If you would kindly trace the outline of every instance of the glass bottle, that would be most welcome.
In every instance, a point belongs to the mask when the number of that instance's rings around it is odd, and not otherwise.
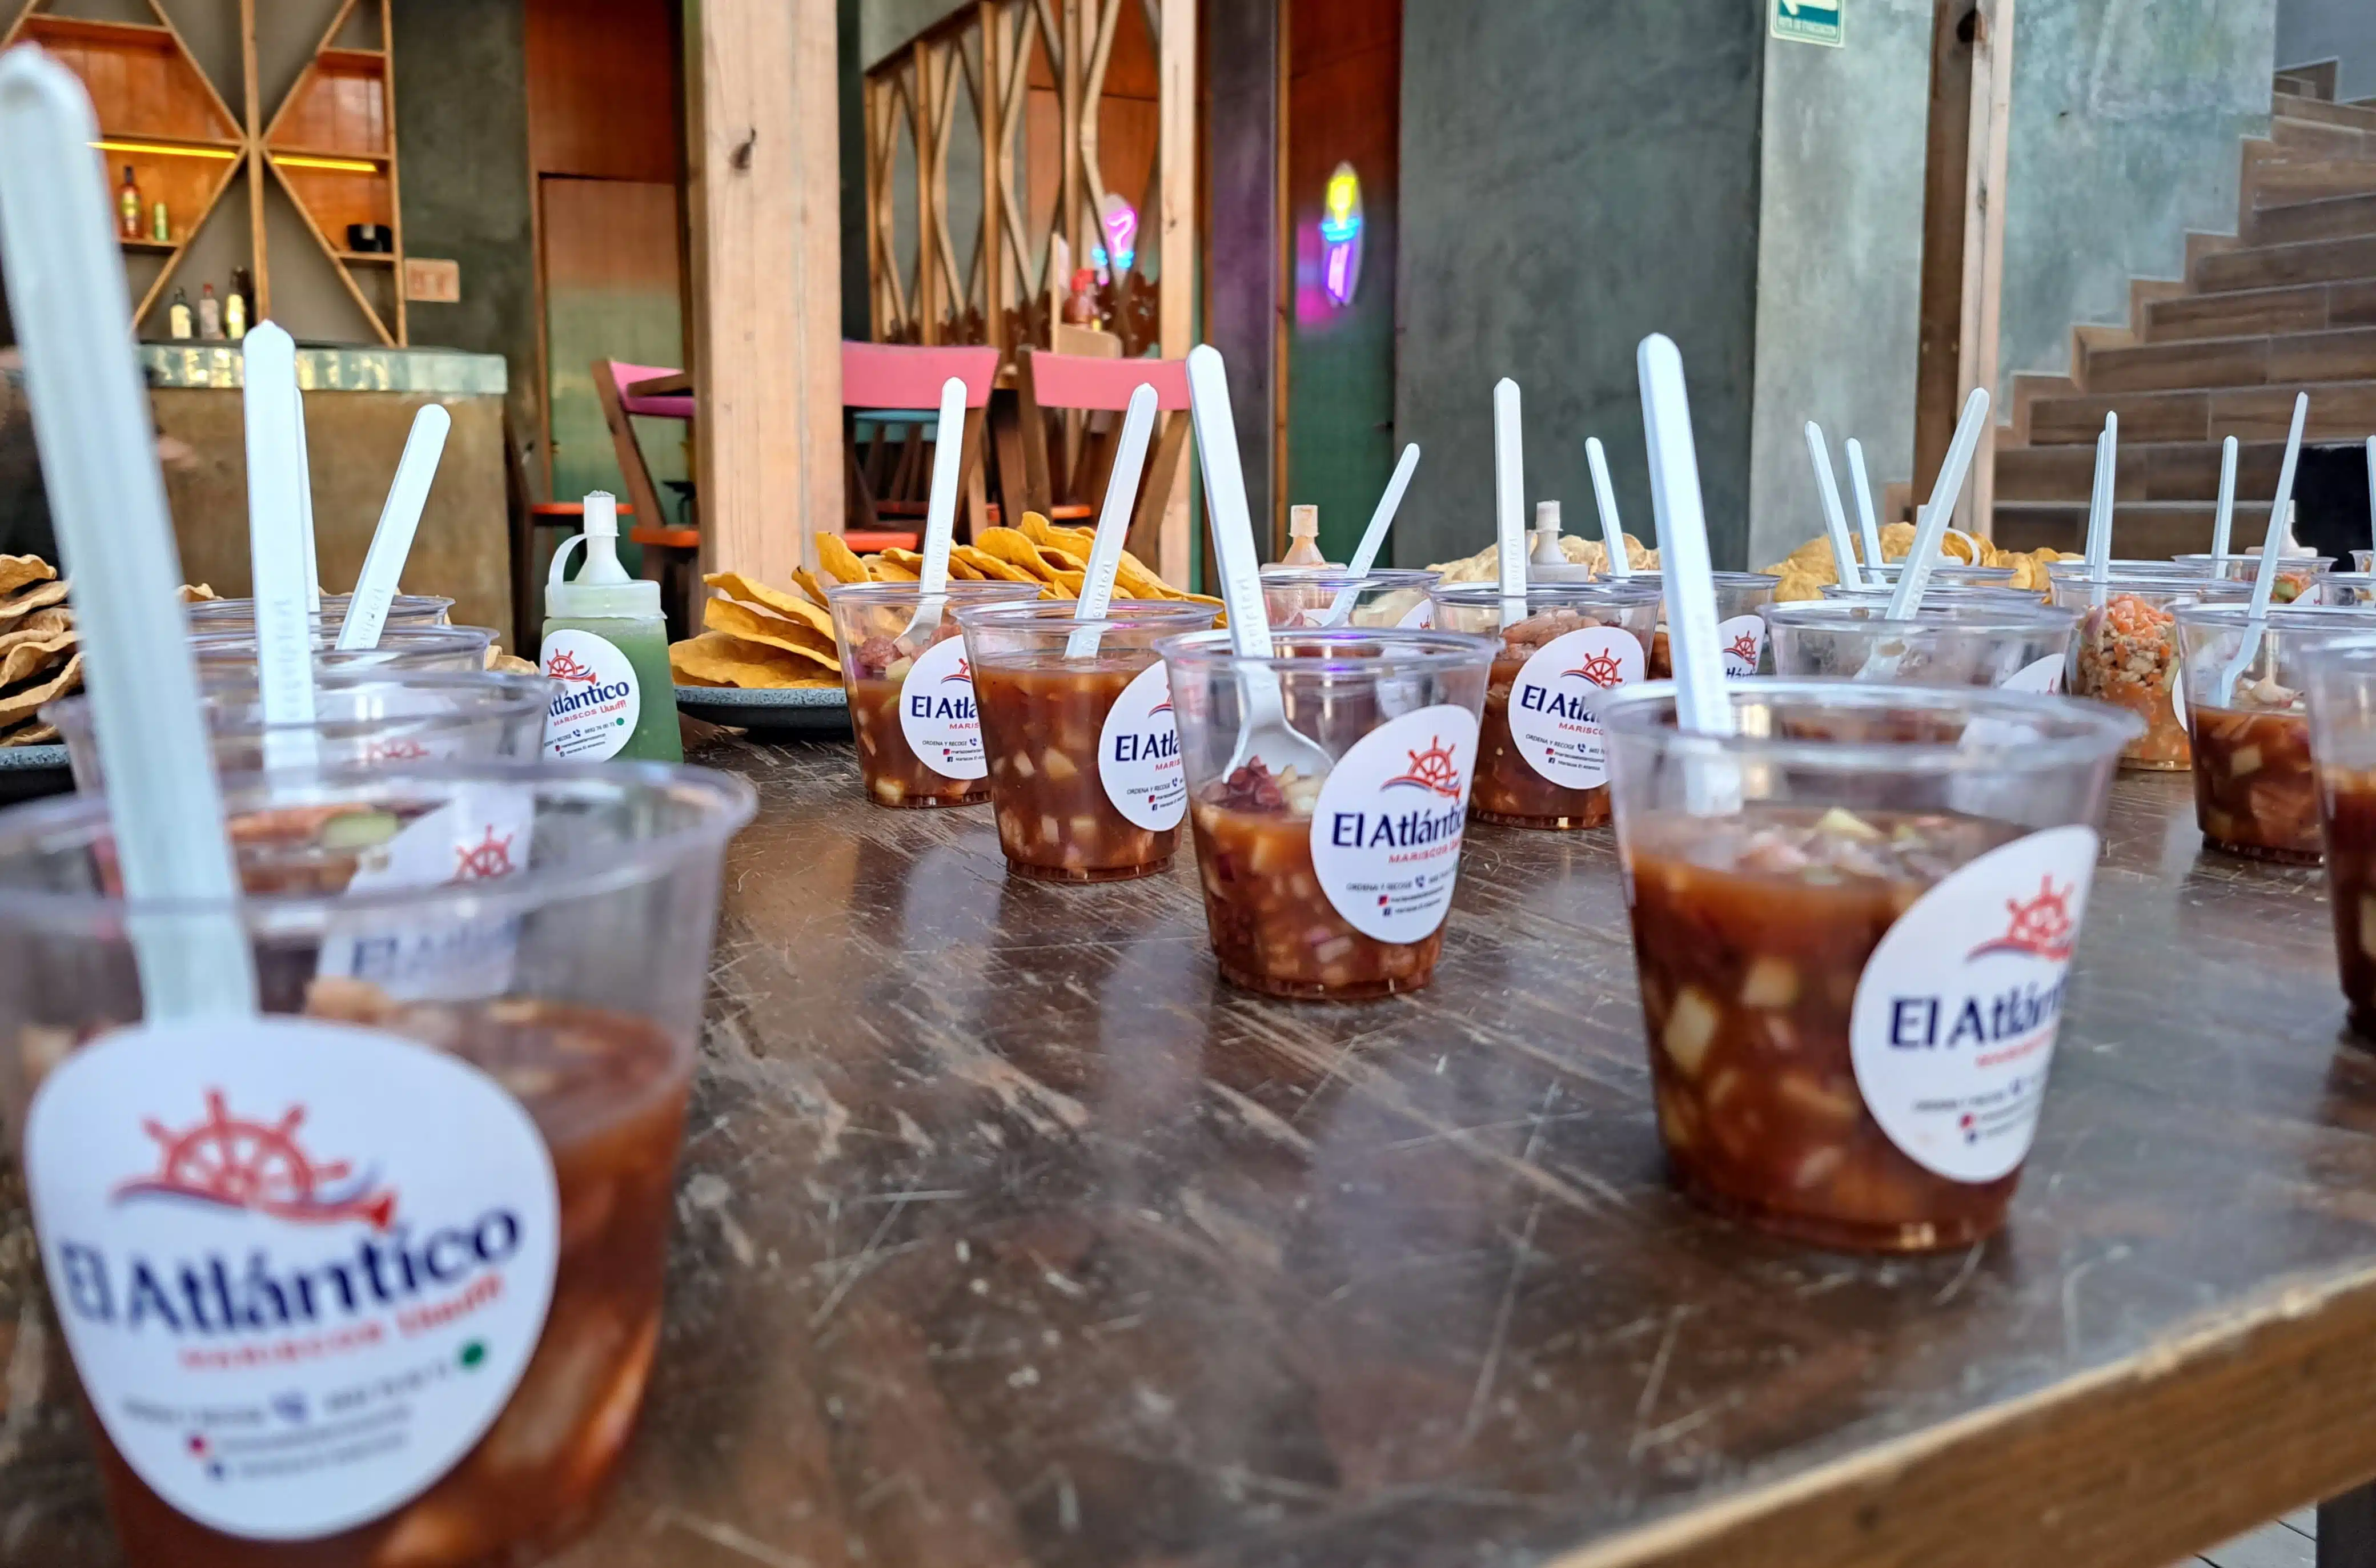
[[[169,308],[169,335],[175,341],[186,341],[194,337],[192,310],[184,289],[176,288]]]
[[[198,327],[200,339],[209,340],[220,339],[223,337],[220,306],[210,282],[202,285],[202,294],[198,305]]]
[[[132,165],[126,163],[118,196],[120,234],[125,238],[137,240],[143,237],[143,205]]]
[[[1291,565],[1325,565],[1328,564],[1318,544],[1318,509],[1316,505],[1303,505],[1290,506],[1289,546],[1281,559],[1282,564]]]

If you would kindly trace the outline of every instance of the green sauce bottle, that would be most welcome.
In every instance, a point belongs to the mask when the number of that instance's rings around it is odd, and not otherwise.
[[[615,497],[598,491],[584,497],[584,532],[566,540],[552,561],[539,662],[548,676],[561,683],[548,707],[543,753],[553,759],[596,762],[616,758],[681,763],[683,754],[659,583],[630,577],[617,559],[618,527]],[[564,580],[570,551],[582,543],[587,551],[584,565],[576,582]]]

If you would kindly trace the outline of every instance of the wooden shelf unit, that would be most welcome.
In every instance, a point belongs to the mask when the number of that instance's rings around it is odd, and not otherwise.
[[[244,113],[236,113],[206,75],[159,0],[146,0],[155,23],[90,20],[45,10],[55,0],[35,0],[0,39],[0,49],[20,41],[37,42],[79,76],[94,100],[112,191],[128,164],[143,200],[142,237],[118,236],[126,255],[164,256],[137,303],[135,324],[146,320],[169,287],[191,239],[214,213],[241,172],[247,173],[249,255],[259,320],[271,314],[271,263],[265,218],[267,183],[279,185],[356,307],[382,343],[398,347],[409,341],[401,267],[403,253],[388,0],[343,0],[279,106],[266,115],[257,85],[256,19],[261,0],[240,0]],[[383,224],[394,238],[391,253],[357,252],[348,246],[349,224]],[[379,48],[338,42],[358,14],[376,20]],[[149,239],[148,213],[160,197],[167,203],[171,239]]]

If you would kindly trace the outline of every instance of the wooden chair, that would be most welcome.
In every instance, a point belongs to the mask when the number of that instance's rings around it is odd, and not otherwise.
[[[636,416],[690,422],[695,416],[695,398],[690,393],[658,396],[637,395],[632,388],[637,383],[682,374],[672,369],[597,359],[591,365],[592,379],[628,494],[620,513],[643,520],[630,527],[627,537],[642,549],[642,576],[662,584],[662,598],[671,638],[683,638],[694,631],[692,609],[698,597],[699,532],[697,527],[670,527],[653,479],[630,421]]]
[[[902,427],[898,471],[885,477],[888,441],[878,434],[868,465],[861,466],[854,444],[847,447],[846,478],[849,492],[849,525],[852,530],[883,531],[884,514],[922,518],[930,466],[921,438],[922,419],[937,410],[942,385],[952,376],[965,383],[967,414],[960,440],[961,538],[971,540],[987,525],[983,456],[985,411],[998,374],[999,351],[988,347],[929,347],[845,341],[842,348],[843,404],[853,430],[862,421],[881,429]],[[935,433],[935,442],[952,438],[945,431]]]
[[[1026,348],[1018,352],[1017,388],[1025,477],[1024,504],[1051,517],[1094,517],[1111,471],[1122,413],[1139,385],[1152,386],[1158,394],[1158,427],[1132,515],[1127,548],[1146,562],[1158,559],[1161,521],[1192,427],[1185,361],[1075,356]],[[1077,458],[1068,466],[1062,463],[1049,414],[1075,410],[1118,416],[1085,432]],[[1061,472],[1066,481],[1060,493],[1054,481]]]

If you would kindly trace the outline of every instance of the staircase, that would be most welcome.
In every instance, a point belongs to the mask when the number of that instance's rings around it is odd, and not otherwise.
[[[1994,536],[2006,549],[2083,547],[2096,440],[2108,410],[2120,419],[2115,555],[2151,558],[2210,548],[2223,437],[2235,434],[2240,445],[2234,537],[2239,548],[2263,532],[2297,391],[2311,395],[2305,442],[2358,442],[2376,430],[2376,107],[2335,103],[2312,94],[2326,84],[2280,75],[2269,137],[2244,144],[2238,235],[2189,234],[2185,281],[2133,280],[2130,327],[2075,327],[2071,376],[2016,375],[2011,437],[1999,436]]]

